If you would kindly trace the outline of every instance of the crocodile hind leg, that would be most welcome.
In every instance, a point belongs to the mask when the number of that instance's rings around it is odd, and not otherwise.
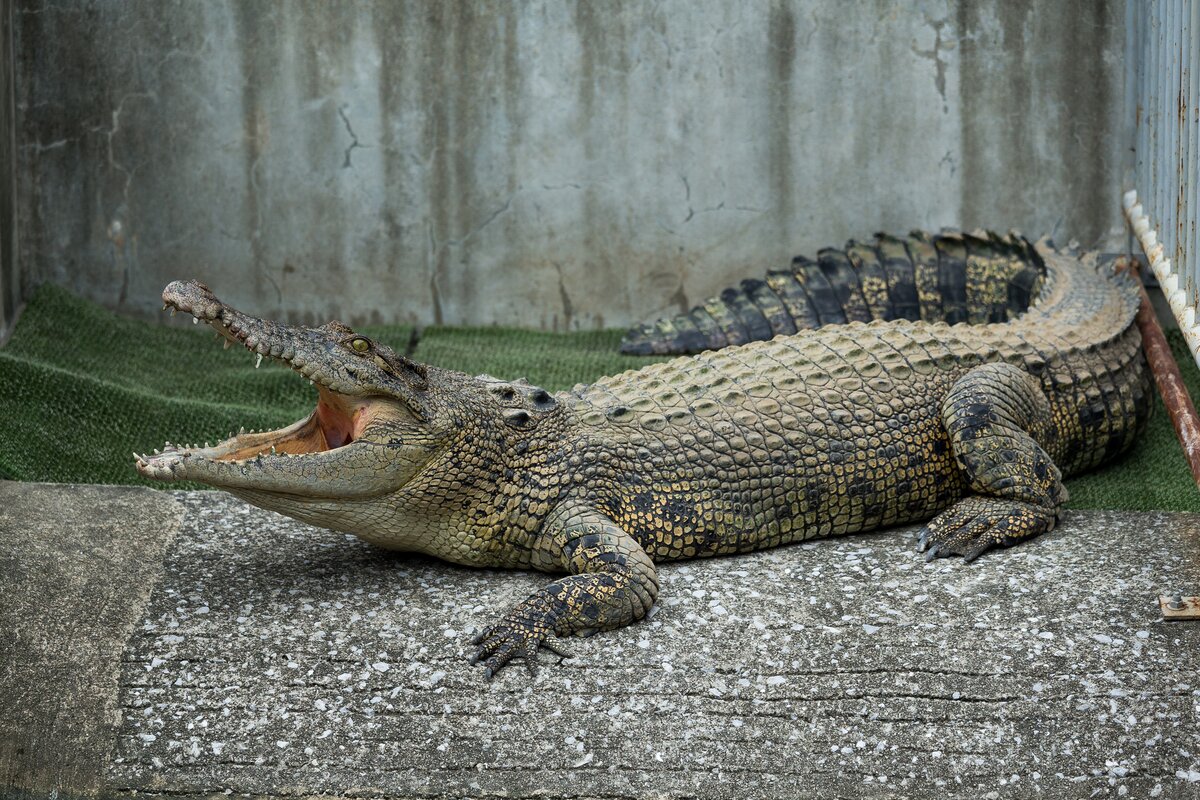
[[[1052,529],[1067,495],[1060,472],[1043,448],[1053,434],[1050,407],[1039,383],[1029,374],[1009,364],[993,363],[975,368],[956,382],[942,403],[942,417],[958,465],[963,471],[973,492],[937,516],[921,531],[920,548],[927,553],[926,560],[953,554],[962,555],[969,562],[993,546],[1009,546]]]
[[[475,637],[472,643],[480,646],[470,662],[483,662],[488,679],[514,657],[522,658],[533,673],[539,646],[566,655],[545,640],[552,635],[563,636],[620,628],[646,616],[657,596],[658,586],[654,564],[642,547],[610,518],[586,506],[569,501],[552,511],[544,526],[543,543],[534,566],[550,571],[561,570],[571,573],[539,590],[517,605],[496,624]]]

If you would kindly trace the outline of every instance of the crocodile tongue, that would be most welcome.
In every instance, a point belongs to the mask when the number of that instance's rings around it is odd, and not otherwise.
[[[319,391],[320,398],[315,413],[328,450],[344,446],[353,441],[361,430],[360,425],[367,416],[363,413],[371,406],[369,402],[332,393],[322,387]]]

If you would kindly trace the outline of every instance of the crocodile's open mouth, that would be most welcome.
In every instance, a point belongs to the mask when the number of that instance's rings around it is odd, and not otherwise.
[[[287,456],[291,457],[324,452],[344,447],[359,439],[370,418],[371,403],[370,399],[346,397],[320,386],[317,406],[310,415],[284,428],[266,431],[241,431],[227,439],[212,445],[179,445],[168,442],[162,451],[156,450],[153,456],[139,455],[139,470],[145,464],[151,467],[156,461],[171,461],[186,455],[211,461],[236,462],[250,461],[264,455]]]
[[[317,405],[310,415],[284,428],[268,431],[241,431],[214,445],[180,445],[167,442],[164,448],[149,455],[134,453],[137,469],[144,476],[162,480],[187,479],[188,466],[203,462],[223,462],[233,466],[252,462],[261,465],[264,459],[286,458],[291,459],[344,448],[359,440],[365,429],[369,426],[380,403],[389,403],[385,398],[351,396],[337,392],[325,384],[322,372],[308,365],[287,344],[273,344],[255,333],[257,320],[248,320],[229,309],[193,307],[186,302],[167,300],[164,308],[192,313],[194,323],[206,322],[224,338],[226,350],[237,343],[254,354],[256,369],[266,357],[284,364],[315,384],[318,392]]]

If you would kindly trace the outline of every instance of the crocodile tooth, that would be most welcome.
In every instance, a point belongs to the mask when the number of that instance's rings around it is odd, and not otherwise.
[[[258,353],[256,357],[255,366],[256,369],[260,367],[263,359],[263,353]]]
[[[314,382],[311,378],[310,380],[310,385],[315,385],[315,380]]]
[[[242,425],[239,429],[238,433],[239,435],[243,435],[246,433],[246,429]]]
[[[227,350],[231,347],[233,343],[231,339],[226,339],[223,346],[223,349]]]
[[[170,310],[170,313],[172,317],[175,316],[176,310],[173,306]]]

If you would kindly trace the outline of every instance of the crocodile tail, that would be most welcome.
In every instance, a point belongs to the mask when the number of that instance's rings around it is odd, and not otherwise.
[[[980,324],[1006,321],[1025,311],[1040,291],[1046,271],[1045,263],[1031,242],[1015,231],[1003,236],[987,231],[962,232],[943,231],[931,237],[920,232],[910,233],[910,241],[922,238],[934,248],[938,265],[938,292],[941,307],[940,312],[934,307],[928,317],[923,313],[922,318],[954,324],[961,322]]]
[[[820,249],[815,260],[798,255],[788,268],[771,270],[764,279],[748,279],[686,312],[637,326],[626,332],[620,351],[635,355],[695,353],[834,324],[901,319],[954,322],[998,322],[1026,309],[1036,292],[1045,269],[1032,244],[1017,234],[1001,236],[987,232],[963,233],[949,231],[933,234],[917,231],[904,238],[879,233],[868,244],[851,240],[841,249]]]
[[[636,355],[694,353],[766,339],[832,324],[865,319],[853,297],[858,295],[857,276],[842,252],[823,249],[815,262],[803,256],[794,258],[790,268],[769,270],[764,279],[748,279],[684,313],[635,326],[627,332],[621,343],[621,352]]]
[[[636,326],[627,332],[621,343],[621,352],[636,355],[694,353],[770,338],[780,333],[796,333],[795,311],[775,287],[777,273],[772,271],[766,280],[748,279],[684,313]],[[790,302],[807,302],[804,295],[793,290]]]

